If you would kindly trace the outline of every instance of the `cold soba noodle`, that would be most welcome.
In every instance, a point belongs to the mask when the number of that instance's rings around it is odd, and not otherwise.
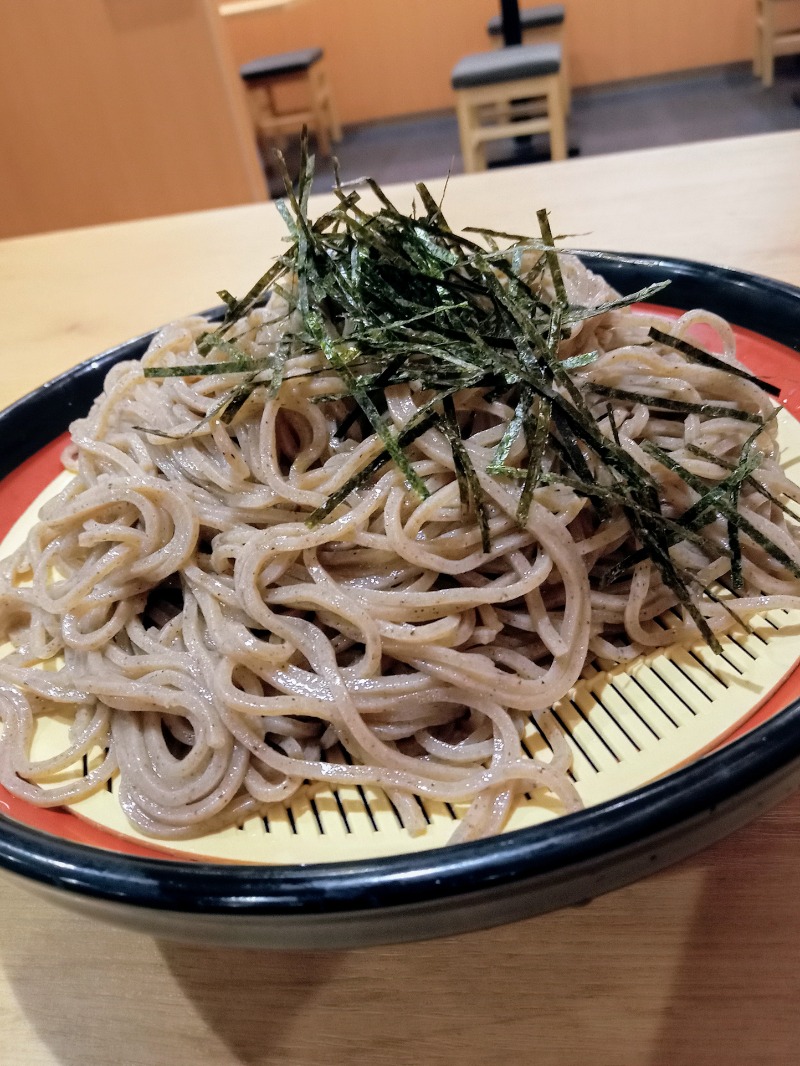
[[[219,330],[199,318],[174,324],[158,334],[142,362],[116,365],[88,416],[73,424],[76,478],[43,509],[24,546],[3,564],[0,619],[11,648],[0,664],[0,782],[34,804],[69,804],[119,774],[121,804],[132,823],[155,838],[192,837],[243,819],[315,782],[383,787],[412,831],[422,817],[415,797],[468,805],[454,839],[496,833],[522,793],[555,794],[566,812],[578,807],[567,742],[549,708],[572,688],[589,658],[619,663],[673,642],[708,640],[757,609],[800,606],[800,548],[786,505],[800,496],[779,468],[773,402],[736,361],[729,325],[700,310],[669,321],[633,310],[572,255],[555,255],[544,218],[542,240],[519,242],[502,254],[491,236],[478,243],[452,235],[428,199],[422,219],[408,219],[385,205],[367,226],[354,193],[340,192],[341,207],[312,226],[295,203],[292,248],[247,300],[233,301]],[[67,751],[32,763],[29,749],[38,716],[53,711],[74,716]],[[519,738],[531,715],[550,746],[549,761],[528,757]],[[715,357],[696,347],[692,330],[702,322],[720,338]],[[85,772],[64,782],[59,775],[86,755]],[[40,669],[61,656],[61,669]],[[670,626],[658,619],[676,607]]]

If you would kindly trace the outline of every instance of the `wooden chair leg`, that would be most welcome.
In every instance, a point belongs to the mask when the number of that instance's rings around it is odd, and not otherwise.
[[[563,160],[567,158],[567,149],[565,111],[563,104],[563,85],[559,74],[553,78],[547,93],[547,103],[550,126],[550,136],[551,156],[552,160]]]
[[[331,141],[336,142],[342,140],[342,132],[335,109],[326,72],[322,64],[317,64],[310,76],[311,107],[314,114],[320,151],[328,157],[331,153]]]
[[[774,54],[769,46],[765,45],[762,52],[761,71],[762,83],[765,88],[769,88],[773,86],[774,82]]]
[[[334,143],[338,143],[342,141],[343,135],[341,124],[334,103],[329,95],[326,103],[329,126],[331,133],[331,138]]]
[[[314,118],[314,125],[319,153],[327,158],[331,157],[331,139],[324,98],[319,94],[317,87],[312,84],[311,91],[311,108]]]
[[[774,82],[774,15],[771,0],[763,0],[762,4],[761,31],[761,59],[760,63],[762,83],[765,87],[771,87]]]
[[[753,75],[758,78],[761,78],[762,68],[762,53],[763,13],[761,0],[756,0],[755,5],[755,29],[754,42],[753,65]]]
[[[324,107],[327,117],[328,126],[330,133],[331,140],[335,143],[341,142],[343,136],[337,110],[334,103],[331,91],[326,69],[320,68],[319,72],[322,83],[324,87]]]
[[[569,78],[566,51],[562,46],[562,52],[560,76],[562,88],[562,96],[564,113],[567,117],[571,111],[571,88]]]
[[[462,91],[457,95],[457,115],[462,158],[465,173],[471,173],[486,170],[485,148],[474,138],[476,122],[474,115],[474,110],[470,102],[469,94]]]

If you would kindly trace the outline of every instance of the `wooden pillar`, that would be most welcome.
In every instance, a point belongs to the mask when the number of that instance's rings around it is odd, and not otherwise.
[[[0,167],[0,237],[224,206],[266,199],[267,193],[244,93],[216,4],[211,0],[4,0],[0,8]]]

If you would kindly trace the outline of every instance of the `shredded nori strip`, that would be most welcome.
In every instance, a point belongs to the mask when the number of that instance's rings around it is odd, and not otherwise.
[[[800,569],[780,547],[758,533],[740,512],[739,499],[745,483],[786,509],[754,479],[761,457],[753,443],[766,424],[762,416],[717,402],[695,403],[588,382],[578,372],[598,359],[596,350],[561,359],[558,347],[576,324],[650,298],[669,282],[665,281],[590,308],[571,303],[546,211],[538,211],[539,238],[473,228],[484,244],[450,228],[440,206],[423,183],[416,186],[419,203],[412,215],[403,215],[371,178],[361,181],[377,199],[377,210],[366,210],[359,189],[335,183],[336,204],[312,223],[307,212],[315,164],[303,136],[299,179],[294,186],[281,159],[287,196],[277,206],[288,227],[290,246],[240,300],[221,290],[226,310],[221,323],[196,342],[201,357],[219,350],[229,360],[147,369],[147,377],[235,374],[243,375],[199,425],[216,417],[230,423],[255,388],[262,386],[275,395],[283,381],[287,359],[296,354],[323,353],[325,372],[338,374],[342,390],[313,398],[315,403],[344,400],[350,407],[337,432],[341,439],[357,426],[380,437],[383,449],[306,518],[311,527],[323,521],[391,461],[420,499],[429,491],[407,450],[424,432],[437,431],[449,442],[462,509],[475,516],[484,553],[491,550],[489,506],[459,426],[454,395],[466,389],[482,390],[486,402],[503,401],[512,411],[485,473],[520,484],[516,518],[524,526],[538,488],[559,484],[584,497],[597,520],[623,513],[631,530],[617,560],[592,579],[601,590],[625,581],[636,564],[648,558],[713,649],[720,648],[700,608],[703,596],[716,603],[720,599],[681,571],[669,553],[687,540],[714,557],[729,556],[732,589],[743,589],[740,536],[746,535],[797,578]],[[657,480],[625,448],[609,401],[614,399],[677,416],[724,417],[756,424],[734,465],[706,455],[729,473],[714,482],[694,476],[650,440],[639,442],[647,453],[685,480],[700,497],[678,521],[662,511]],[[253,360],[227,334],[273,290],[281,294],[302,323],[268,360]],[[698,347],[653,328],[649,337],[695,362],[745,379],[774,392],[772,387]],[[423,401],[405,427],[393,427],[387,412],[386,389],[407,384]],[[728,548],[708,539],[704,529],[720,517],[727,523]],[[547,298],[540,283],[549,277],[553,298]],[[507,465],[515,448],[521,456],[519,466]],[[598,424],[608,415],[610,438]]]
[[[733,375],[753,383],[769,394],[775,396],[780,396],[781,388],[762,379],[758,378],[741,368],[732,365],[695,345],[682,339],[676,338],[652,326],[649,331],[649,336],[656,341],[681,353],[692,361],[714,369],[722,370]]]
[[[712,418],[728,417],[742,421],[752,422],[762,426],[763,420],[760,415],[733,407],[729,408],[722,405],[708,402],[697,403],[645,394],[592,382],[587,388],[598,395],[643,404],[654,410],[662,410],[688,414],[697,413]]]
[[[800,578],[800,566],[779,546],[753,526],[738,510],[738,494],[736,508],[728,494],[716,492],[717,486],[708,490],[702,480],[693,475],[660,448],[651,442],[645,440],[642,444],[643,449],[669,469],[676,473],[688,484],[697,491],[705,494],[695,507],[699,513],[693,519],[693,524],[697,525],[705,518],[707,524],[719,516],[736,522],[740,533],[744,532],[771,557],[778,562],[796,578]],[[708,500],[708,506],[704,509],[698,506]]]

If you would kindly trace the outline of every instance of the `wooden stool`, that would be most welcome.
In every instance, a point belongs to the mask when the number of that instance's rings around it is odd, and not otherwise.
[[[240,74],[247,87],[254,121],[259,138],[276,140],[286,133],[298,133],[305,125],[315,133],[320,154],[331,155],[331,141],[341,141],[341,129],[332,100],[321,48],[311,48],[259,58],[240,67]],[[307,82],[309,101],[307,107],[299,111],[279,112],[275,106],[272,90],[279,83],[292,80]]]
[[[794,54],[800,51],[800,3],[796,0],[756,0],[756,32],[753,68],[755,76],[760,76],[765,87],[772,86],[774,79],[774,60],[776,55]],[[788,9],[790,4],[794,4],[797,14],[797,18],[793,28],[777,29],[776,24],[776,16],[780,9]]]
[[[565,9],[563,4],[549,4],[531,8],[525,8],[520,10],[520,18],[523,44],[551,43],[560,44],[562,51],[561,66],[564,106],[568,114],[570,109],[570,88],[567,67],[567,58],[564,39]],[[495,15],[488,21],[487,30],[490,37],[495,40],[498,47],[503,47],[503,28],[501,15]]]
[[[552,159],[565,159],[567,154],[564,106],[561,81],[561,48],[556,44],[518,45],[491,52],[473,54],[462,59],[453,70],[450,81],[456,92],[456,104],[462,154],[465,172],[486,170],[485,143],[492,140],[512,138],[538,133],[549,133]]]

